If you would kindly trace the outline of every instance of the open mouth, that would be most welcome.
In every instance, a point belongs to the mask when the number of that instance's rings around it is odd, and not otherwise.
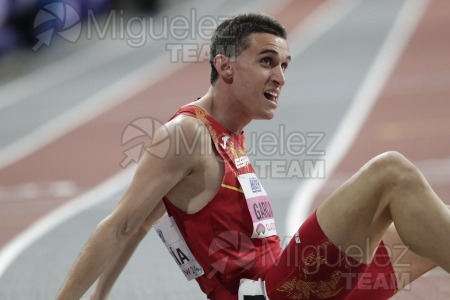
[[[278,94],[276,92],[268,91],[266,92],[264,92],[264,96],[270,101],[274,102],[278,102],[277,101]]]

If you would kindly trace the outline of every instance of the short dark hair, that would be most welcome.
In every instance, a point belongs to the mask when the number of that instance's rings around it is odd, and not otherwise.
[[[228,57],[235,57],[250,46],[248,36],[253,33],[269,33],[287,40],[287,34],[285,28],[275,19],[267,15],[260,13],[249,13],[238,15],[223,21],[216,29],[211,39],[210,52],[210,61],[211,69],[210,80],[211,84],[214,84],[218,77],[218,73],[214,65],[214,57],[218,54],[222,54]]]

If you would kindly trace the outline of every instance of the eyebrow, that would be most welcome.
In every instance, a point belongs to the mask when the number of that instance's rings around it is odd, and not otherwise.
[[[261,55],[269,53],[276,55],[280,55],[279,54],[276,50],[270,49],[265,49],[261,50],[258,54],[259,55]],[[291,56],[289,56],[291,55],[287,56],[288,61],[290,62],[291,60]]]

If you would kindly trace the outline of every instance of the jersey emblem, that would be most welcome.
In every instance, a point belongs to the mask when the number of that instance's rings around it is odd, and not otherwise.
[[[222,143],[220,144],[223,149],[226,150],[227,146],[227,142],[229,138],[230,140],[230,136],[226,135],[225,135],[220,139],[222,139]]]

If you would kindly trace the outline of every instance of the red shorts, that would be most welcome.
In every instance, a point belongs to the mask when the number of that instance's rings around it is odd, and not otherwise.
[[[382,242],[378,248],[371,264],[362,264],[347,256],[326,237],[318,223],[315,212],[303,223],[298,232],[300,243],[293,238],[278,260],[266,273],[264,277],[268,296],[270,300],[289,299],[369,299],[387,299],[393,296],[397,290],[397,284],[393,269],[386,248]]]

